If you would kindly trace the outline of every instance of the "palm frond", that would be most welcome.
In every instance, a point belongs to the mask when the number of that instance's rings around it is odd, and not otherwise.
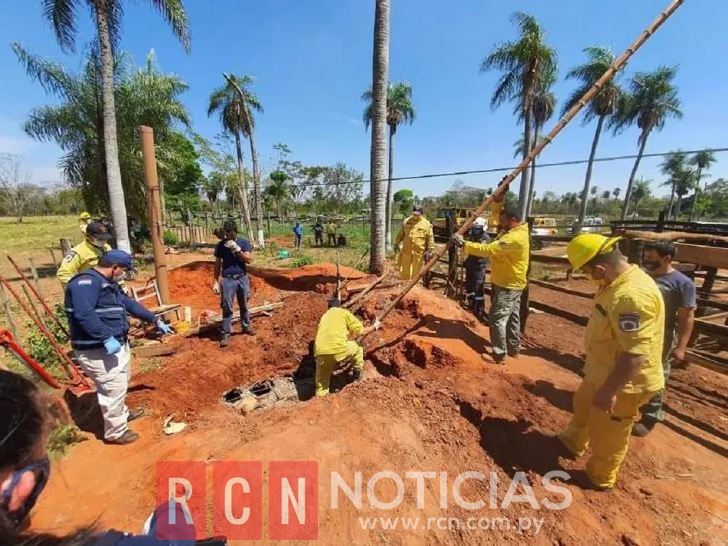
[[[55,95],[62,96],[67,96],[73,92],[74,88],[74,79],[69,75],[61,64],[46,60],[32,54],[23,48],[18,42],[12,44],[13,51],[29,76],[39,82],[43,89]]]
[[[149,0],[150,4],[162,15],[165,20],[171,27],[173,32],[180,42],[185,50],[189,52],[191,45],[191,40],[188,22],[187,14],[182,0]]]
[[[76,16],[77,4],[76,0],[42,0],[43,13],[45,18],[51,25],[60,46],[64,51],[73,51],[75,47],[75,40],[77,32],[76,21]]]

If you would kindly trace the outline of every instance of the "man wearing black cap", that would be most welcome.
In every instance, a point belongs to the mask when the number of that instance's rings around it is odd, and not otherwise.
[[[105,442],[113,444],[128,444],[138,439],[139,435],[128,428],[128,422],[143,415],[143,410],[130,411],[124,403],[130,377],[130,362],[131,356],[128,340],[129,324],[127,313],[146,322],[155,324],[164,335],[172,333],[171,328],[138,302],[124,294],[118,285],[133,268],[132,256],[121,250],[111,250],[101,256],[97,265],[74,276],[67,285],[65,296],[65,309],[69,322],[71,342],[76,358],[86,375],[95,382],[99,406],[103,416]]]
[[[223,315],[221,347],[226,347],[229,343],[232,327],[233,305],[236,298],[238,302],[243,333],[250,335],[255,335],[251,326],[247,302],[250,295],[250,285],[247,273],[247,264],[252,261],[252,245],[248,240],[237,238],[237,228],[235,222],[231,220],[226,220],[223,226],[222,233],[222,240],[217,244],[214,253],[216,259],[214,269],[213,293],[221,295],[221,306]]]
[[[398,255],[398,264],[400,268],[400,280],[409,280],[417,276],[424,262],[428,261],[434,248],[434,237],[431,223],[423,215],[423,207],[415,204],[411,216],[406,219],[400,229],[395,241],[395,249],[402,245]]]
[[[79,273],[97,265],[100,256],[106,251],[112,250],[108,242],[113,237],[107,226],[99,222],[91,222],[86,225],[84,241],[73,247],[65,257],[58,269],[57,273],[57,277],[64,287],[68,284],[72,277]]]

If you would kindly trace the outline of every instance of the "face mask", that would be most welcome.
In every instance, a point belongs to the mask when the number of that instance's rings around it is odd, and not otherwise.
[[[127,274],[126,271],[122,271],[121,273],[113,275],[112,274],[111,281],[118,284],[127,278]]]
[[[89,243],[95,247],[102,249],[105,247],[105,241],[97,239],[93,237],[89,236]]]
[[[2,499],[0,502],[0,508],[6,511],[9,517],[14,524],[19,526],[25,521],[47,483],[50,472],[50,464],[47,457],[39,461],[17,471],[13,473],[9,485],[2,493]],[[24,501],[21,507],[11,512],[7,511],[9,506],[13,491],[17,488],[21,478],[27,472],[33,472],[35,476],[35,484],[32,491]]]
[[[648,271],[656,271],[660,269],[662,265],[663,264],[659,261],[643,261],[642,264],[644,268]]]

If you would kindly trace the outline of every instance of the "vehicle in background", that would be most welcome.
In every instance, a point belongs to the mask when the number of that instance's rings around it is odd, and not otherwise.
[[[582,227],[581,232],[584,233],[601,233],[606,225],[601,217],[585,217]],[[572,226],[572,233],[577,233],[577,220],[575,220]]]

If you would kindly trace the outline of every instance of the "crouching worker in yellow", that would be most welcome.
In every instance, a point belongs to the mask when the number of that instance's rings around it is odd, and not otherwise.
[[[341,307],[341,302],[335,298],[329,301],[329,309],[320,319],[315,339],[314,352],[316,365],[315,378],[315,392],[317,397],[324,397],[329,393],[330,381],[334,369],[341,365],[351,363],[353,369],[355,382],[361,380],[363,373],[364,356],[362,346],[350,339],[350,336],[365,335],[380,328],[381,324],[377,321],[371,326],[366,328],[352,313]]]
[[[611,489],[615,484],[620,466],[626,456],[629,439],[634,423],[640,416],[639,408],[663,389],[662,352],[664,321],[664,303],[657,284],[643,271],[635,265],[629,264],[616,245],[618,237],[609,238],[596,234],[580,234],[567,245],[567,255],[572,267],[581,270],[600,286],[594,298],[594,306],[586,329],[584,378],[573,399],[574,413],[568,428],[559,434],[559,439],[573,454],[580,456],[591,446],[591,456],[586,466],[586,473],[593,486],[598,489]]]

